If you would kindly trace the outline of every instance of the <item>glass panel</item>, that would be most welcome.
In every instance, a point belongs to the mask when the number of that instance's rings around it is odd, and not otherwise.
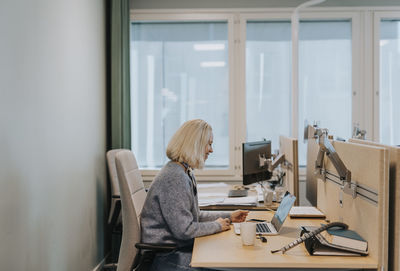
[[[352,131],[352,44],[351,21],[306,21],[300,23],[299,40],[299,133],[299,165],[306,165],[306,153],[307,149],[306,145],[303,141],[304,124],[307,119],[308,125],[317,122],[321,128],[328,128],[330,133],[335,137],[350,138]]]
[[[384,144],[393,145],[400,145],[400,108],[398,105],[400,101],[400,24],[400,20],[382,20],[380,26],[380,104],[379,108],[380,124],[380,142]]]
[[[256,141],[264,139],[271,140],[272,146],[272,151],[279,149],[279,135],[285,135],[289,136],[291,133],[291,80],[290,76],[291,72],[291,26],[290,22],[250,22],[247,22],[246,35],[246,107],[247,141]]]
[[[175,23],[139,23],[133,22],[131,26],[131,95],[132,147],[141,168],[160,168],[167,162],[165,151],[170,138],[183,122],[191,119],[200,118],[212,124],[214,136],[214,152],[207,161],[206,166],[211,167],[227,167],[229,163],[229,138],[228,115],[229,100],[228,45],[227,22]]]

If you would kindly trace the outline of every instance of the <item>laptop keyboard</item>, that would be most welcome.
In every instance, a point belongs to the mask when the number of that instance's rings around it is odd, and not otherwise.
[[[266,223],[257,223],[256,226],[256,231],[257,235],[259,233],[267,233],[271,232],[271,231]]]

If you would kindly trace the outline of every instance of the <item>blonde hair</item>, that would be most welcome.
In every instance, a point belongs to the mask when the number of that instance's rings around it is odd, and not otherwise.
[[[183,162],[187,163],[190,167],[195,168],[202,169],[204,166],[204,159],[206,147],[209,143],[212,133],[212,129],[210,125],[203,120],[199,119],[195,119],[186,122],[178,129],[172,137],[168,144],[166,151],[167,157],[173,161],[178,162]]]

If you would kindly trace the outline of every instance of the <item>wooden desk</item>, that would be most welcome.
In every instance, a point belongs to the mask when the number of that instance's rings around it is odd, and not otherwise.
[[[303,244],[299,245],[283,254],[279,253],[271,254],[270,250],[278,249],[299,237],[300,226],[307,225],[320,226],[320,223],[327,223],[323,220],[315,219],[291,219],[288,217],[279,235],[277,236],[267,236],[268,242],[263,244],[258,238],[254,246],[243,246],[239,235],[235,235],[233,229],[213,235],[197,238],[195,240],[191,265],[195,267],[224,268],[322,268],[378,269],[378,264],[371,256],[361,257],[318,256],[309,256]],[[272,219],[272,212],[251,212],[248,218],[257,218]]]

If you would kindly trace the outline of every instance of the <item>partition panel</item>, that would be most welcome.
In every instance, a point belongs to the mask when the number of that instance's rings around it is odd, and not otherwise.
[[[356,144],[347,142],[333,141],[332,143],[337,153],[345,165],[351,172],[351,180],[353,185],[357,184],[357,193],[355,198],[350,194],[345,193],[337,172],[334,166],[325,154],[324,163],[326,171],[326,179],[322,176],[318,176],[318,186],[317,207],[324,212],[330,221],[341,221],[349,225],[349,228],[356,231],[364,238],[368,241],[369,252],[370,256],[377,260],[380,269],[382,268],[387,269],[388,257],[388,208],[389,176],[389,153],[385,148],[379,147]],[[371,199],[366,199],[364,191],[369,191],[367,196]]]
[[[314,206],[318,205],[317,204],[317,179],[314,173],[315,173],[315,162],[317,158],[319,147],[319,146],[315,140],[308,140],[307,147],[307,157],[306,178],[306,197],[309,202]]]
[[[299,205],[299,189],[298,166],[298,141],[297,139],[284,136],[280,136],[279,140],[279,144],[280,148],[279,149],[281,155],[281,153],[285,154],[285,161],[287,165],[284,165],[283,168],[285,172],[285,179],[287,188],[290,193],[296,196],[296,200],[294,205]]]
[[[349,142],[368,145],[376,146],[386,148],[389,152],[389,237],[388,266],[389,270],[400,270],[400,183],[400,147],[385,145],[369,141],[356,139],[349,139]]]

